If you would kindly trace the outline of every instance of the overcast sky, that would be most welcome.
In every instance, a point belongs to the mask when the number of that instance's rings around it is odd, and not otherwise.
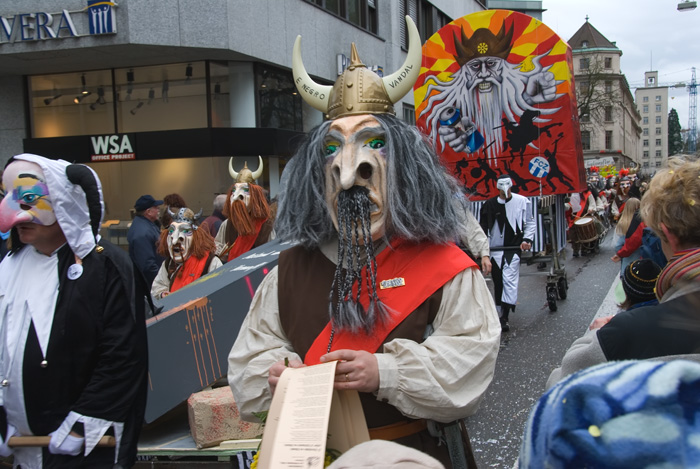
[[[683,12],[676,10],[680,0],[543,0],[543,22],[566,41],[585,23],[587,14],[591,24],[610,41],[616,43],[623,53],[621,60],[621,68],[632,88],[643,85],[645,71],[654,70],[659,71],[659,84],[691,83],[691,67],[696,67],[696,83],[700,77],[700,8]],[[689,108],[688,90],[684,88],[670,88],[669,93],[669,107],[677,110],[682,128],[688,128]]]

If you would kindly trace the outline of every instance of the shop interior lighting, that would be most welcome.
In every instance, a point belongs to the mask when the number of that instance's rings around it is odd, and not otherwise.
[[[55,100],[63,96],[60,93],[55,95],[54,96],[49,98],[45,98],[44,101],[45,105],[49,105]]]
[[[148,96],[148,100],[147,104],[149,104],[150,105],[153,101],[155,97],[155,92],[153,88],[152,87],[149,91]]]
[[[162,101],[167,103],[168,101],[169,84],[168,80],[164,80],[162,86]]]
[[[133,115],[135,115],[140,108],[145,104],[143,103],[145,102],[141,101],[134,108],[130,110],[130,113]]]
[[[186,74],[185,72],[186,78],[186,82],[189,82],[191,79],[193,75],[193,68],[191,64],[188,64],[186,68]]]
[[[221,92],[221,88],[220,83],[216,82],[214,88],[214,100],[218,100],[220,97]]]
[[[81,94],[86,95],[90,94],[90,93],[87,89],[86,85],[86,81],[85,74],[82,74],[81,78],[82,88]]]
[[[96,102],[101,105],[105,104],[106,103],[105,96],[105,91],[103,87],[98,87],[97,91],[98,97],[98,98]]]
[[[91,94],[92,93],[88,91],[87,93],[77,95],[73,100],[75,104],[80,104],[82,100]]]
[[[131,99],[131,95],[133,91],[134,73],[133,69],[131,69],[126,73],[127,79],[127,92],[126,94],[125,101],[129,101]]]

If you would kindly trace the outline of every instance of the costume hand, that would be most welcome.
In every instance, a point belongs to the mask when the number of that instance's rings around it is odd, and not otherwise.
[[[589,327],[590,331],[591,330],[599,329],[611,321],[611,319],[615,316],[611,315],[610,316],[602,317],[598,318],[593,321]]]
[[[444,125],[438,128],[438,133],[449,146],[456,152],[460,152],[465,151],[469,152],[469,148],[467,146],[468,137],[474,132],[474,127],[469,118],[466,117],[461,120],[462,123],[468,131],[463,130],[457,127]]]
[[[544,71],[533,75],[528,78],[524,98],[530,104],[535,104],[547,102],[554,100],[556,97],[556,88],[562,81],[555,80],[554,74],[548,71]]]
[[[521,250],[526,251],[530,250],[532,246],[531,243],[525,241],[521,243],[520,248]]]
[[[8,423],[7,428],[7,433],[5,438],[0,445],[0,456],[4,457],[8,457],[13,454],[13,449],[7,445],[7,443],[11,437],[17,433],[16,428]]]
[[[51,454],[58,454],[76,456],[80,454],[84,446],[85,438],[80,436],[73,432],[68,433],[62,440],[59,436],[62,433],[58,430],[49,434],[51,438],[48,449]]]
[[[362,392],[373,392],[379,390],[379,373],[377,360],[374,354],[365,351],[345,350],[332,351],[319,359],[323,363],[338,360],[334,388],[341,390],[353,389]]]
[[[482,256],[481,259],[482,274],[485,276],[489,275],[491,273],[492,267],[491,262],[489,256]]]
[[[272,395],[274,395],[275,389],[281,375],[285,369],[289,367],[293,368],[297,368],[305,366],[301,361],[295,359],[288,361],[288,365],[285,364],[285,360],[282,360],[272,365],[269,371],[268,382]]]
[[[161,299],[169,295],[169,292],[165,291],[167,292],[162,292],[160,295]]]
[[[620,262],[621,260],[620,255],[619,257],[616,253],[615,255],[611,257],[611,260],[615,262]]]

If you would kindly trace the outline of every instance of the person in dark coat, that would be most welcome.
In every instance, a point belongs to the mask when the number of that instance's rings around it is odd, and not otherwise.
[[[11,230],[12,250],[0,265],[0,320],[3,330],[0,340],[0,456],[13,456],[15,466],[29,468],[52,467],[70,468],[79,467],[101,468],[130,467],[135,462],[137,441],[145,406],[147,358],[145,323],[137,318],[133,295],[134,283],[131,263],[126,254],[97,237],[104,208],[99,180],[91,168],[23,153],[11,159],[3,178],[6,187],[12,188],[0,204],[0,232]],[[48,447],[9,447],[7,443],[12,436],[50,436]],[[102,435],[113,435],[117,447],[98,445]]]
[[[156,200],[150,195],[143,195],[137,199],[134,206],[136,214],[127,234],[127,238],[129,246],[129,254],[138,271],[143,277],[145,284],[145,291],[150,291],[153,282],[164,259],[157,252],[157,247],[160,237],[160,231],[156,223],[159,213],[158,207],[163,204],[163,200]]]
[[[209,232],[211,236],[215,238],[222,223],[226,218],[223,212],[227,196],[226,194],[220,194],[215,197],[213,203],[213,207],[214,211],[210,216],[203,220],[202,225],[206,224]]]

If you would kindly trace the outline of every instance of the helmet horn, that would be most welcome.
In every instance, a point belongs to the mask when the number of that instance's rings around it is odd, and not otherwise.
[[[252,174],[253,179],[255,180],[259,179],[262,175],[263,171],[263,161],[261,156],[259,154],[259,165],[258,169],[254,172]]]
[[[324,114],[328,112],[331,91],[333,87],[328,85],[322,85],[313,81],[306,71],[301,56],[301,36],[297,36],[293,47],[292,70],[295,84],[299,92],[307,103]]]
[[[233,169],[233,165],[232,162],[233,158],[231,157],[230,156],[229,165],[229,173],[234,182],[236,181],[238,177],[238,173]]]
[[[388,96],[392,103],[396,103],[413,88],[413,86],[420,73],[420,66],[422,58],[422,50],[420,38],[418,31],[413,21],[408,15],[405,18],[407,26],[409,42],[408,52],[405,62],[396,72],[382,79]]]

